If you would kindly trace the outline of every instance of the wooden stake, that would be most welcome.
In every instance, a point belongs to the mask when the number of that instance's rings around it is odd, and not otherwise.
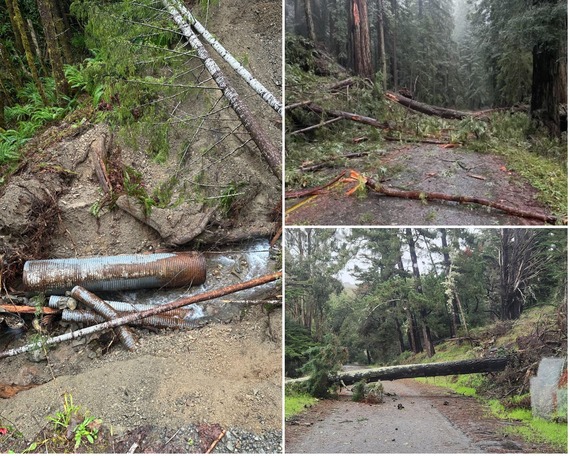
[[[226,430],[223,430],[214,442],[213,441],[211,445],[209,448],[206,452],[206,454],[207,454],[211,453],[216,446],[226,434]]]

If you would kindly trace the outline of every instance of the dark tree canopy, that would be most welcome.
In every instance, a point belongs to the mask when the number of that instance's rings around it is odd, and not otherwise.
[[[442,339],[469,336],[471,329],[496,321],[517,319],[535,307],[560,307],[565,301],[567,281],[567,232],[559,229],[525,229],[515,228],[478,230],[456,229],[346,229],[341,231],[306,228],[287,230],[288,241],[285,250],[287,275],[286,284],[286,313],[288,320],[294,322],[286,337],[299,340],[299,328],[304,326],[316,343],[322,340],[322,334],[334,333],[348,350],[349,360],[363,363],[387,362],[406,352],[424,352],[429,356],[438,350],[434,343]],[[307,313],[320,320],[307,325]],[[338,271],[344,271],[344,284],[339,286]],[[346,282],[348,270],[353,279],[351,283]],[[340,246],[344,254],[338,255],[334,252]]]

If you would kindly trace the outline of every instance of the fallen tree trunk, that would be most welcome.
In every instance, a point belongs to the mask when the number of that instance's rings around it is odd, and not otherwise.
[[[219,67],[209,54],[189,25],[183,18],[177,9],[167,0],[163,0],[163,3],[174,20],[191,46],[196,51],[198,58],[202,61],[216,83],[259,149],[262,155],[269,165],[274,175],[280,179],[281,177],[281,153],[271,142],[264,131],[256,120],[252,115],[248,107],[239,97],[234,88],[230,85]]]
[[[183,3],[177,0],[170,0],[170,3],[177,8],[194,28],[212,47],[248,84],[256,93],[278,113],[281,115],[283,110],[281,102],[266,88],[246,69],[214,38],[190,12]]]
[[[109,329],[136,321],[140,319],[182,307],[191,304],[218,298],[235,292],[262,285],[276,280],[280,278],[283,273],[277,272],[244,282],[228,286],[215,290],[180,299],[145,311],[132,313],[120,318],[69,333],[64,334],[60,336],[49,338],[41,343],[33,343],[17,348],[0,352],[0,359],[13,356],[46,346],[52,345],[69,340],[78,339],[86,335]]]
[[[393,92],[387,91],[384,96],[389,100],[393,101],[413,110],[432,116],[436,116],[448,119],[458,119],[460,120],[466,117],[477,117],[477,113],[453,110],[451,109],[434,106],[419,102]]]
[[[387,91],[384,96],[389,100],[396,102],[408,108],[424,114],[450,119],[456,119],[461,120],[466,117],[471,117],[478,118],[482,120],[489,120],[488,115],[497,112],[524,112],[528,111],[529,107],[524,105],[508,107],[487,109],[479,111],[461,111],[425,104],[393,92]]]
[[[407,378],[411,378],[454,375],[478,373],[484,373],[501,371],[505,369],[509,360],[507,356],[500,358],[476,359],[448,362],[394,366],[360,370],[348,372],[344,372],[329,376],[328,380],[330,384],[343,382],[346,386],[352,384],[364,379],[370,382],[379,380],[386,381]],[[301,383],[307,381],[310,377],[305,377],[297,379],[287,380],[285,384]]]
[[[489,207],[500,210],[508,214],[524,218],[536,219],[547,223],[554,224],[558,221],[557,217],[550,215],[542,214],[522,209],[520,209],[504,204],[478,197],[444,194],[446,193],[401,190],[385,186],[377,182],[370,178],[366,178],[366,186],[375,192],[380,193],[386,196],[397,197],[409,199],[415,199],[424,201],[431,200],[440,200],[457,202],[463,204],[473,203]]]

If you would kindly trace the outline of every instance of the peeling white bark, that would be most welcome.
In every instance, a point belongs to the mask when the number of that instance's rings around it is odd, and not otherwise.
[[[194,28],[216,51],[250,86],[267,103],[277,112],[282,115],[282,103],[247,70],[213,37],[180,1],[176,0],[170,0],[170,2],[186,19]]]
[[[196,50],[198,56],[226,98],[264,157],[274,174],[281,180],[281,154],[268,138],[264,131],[252,115],[248,107],[239,97],[236,91],[228,82],[215,61],[210,57],[208,52],[198,38],[191,28],[190,24],[184,20],[180,13],[172,4],[177,0],[161,0],[191,46]]]

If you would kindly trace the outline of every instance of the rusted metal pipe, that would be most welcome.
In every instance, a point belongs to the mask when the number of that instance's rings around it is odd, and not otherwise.
[[[81,302],[101,316],[106,320],[112,320],[120,317],[118,313],[114,310],[104,301],[84,288],[76,285],[71,292],[72,297]],[[132,352],[135,348],[136,342],[130,330],[125,325],[117,328],[117,333],[121,341],[126,348]]]
[[[25,263],[23,274],[23,283],[28,291],[41,291],[47,294],[62,294],[77,284],[91,291],[105,291],[169,287],[179,287],[203,284],[206,279],[206,262],[204,256],[197,252],[185,252],[183,253],[162,253],[143,255],[126,255],[72,259],[31,260]]]
[[[204,313],[201,307],[196,304],[190,304],[190,305],[174,310],[163,312],[161,315],[187,320],[189,321],[204,317]],[[159,304],[139,304],[117,301],[113,301],[105,300],[106,303],[116,311],[121,314],[143,311],[154,308]],[[62,309],[75,310],[77,307],[77,302],[73,297],[51,295],[49,301],[48,300],[49,309]]]
[[[184,319],[184,317],[172,315],[159,314],[154,316],[144,318],[131,323],[131,325],[142,326],[149,326],[157,328],[195,329],[203,325],[193,320]],[[74,310],[64,309],[62,313],[62,321],[92,324],[102,323],[106,321],[105,318],[92,311],[86,310]],[[124,316],[129,313],[124,312],[118,312],[118,316]]]

